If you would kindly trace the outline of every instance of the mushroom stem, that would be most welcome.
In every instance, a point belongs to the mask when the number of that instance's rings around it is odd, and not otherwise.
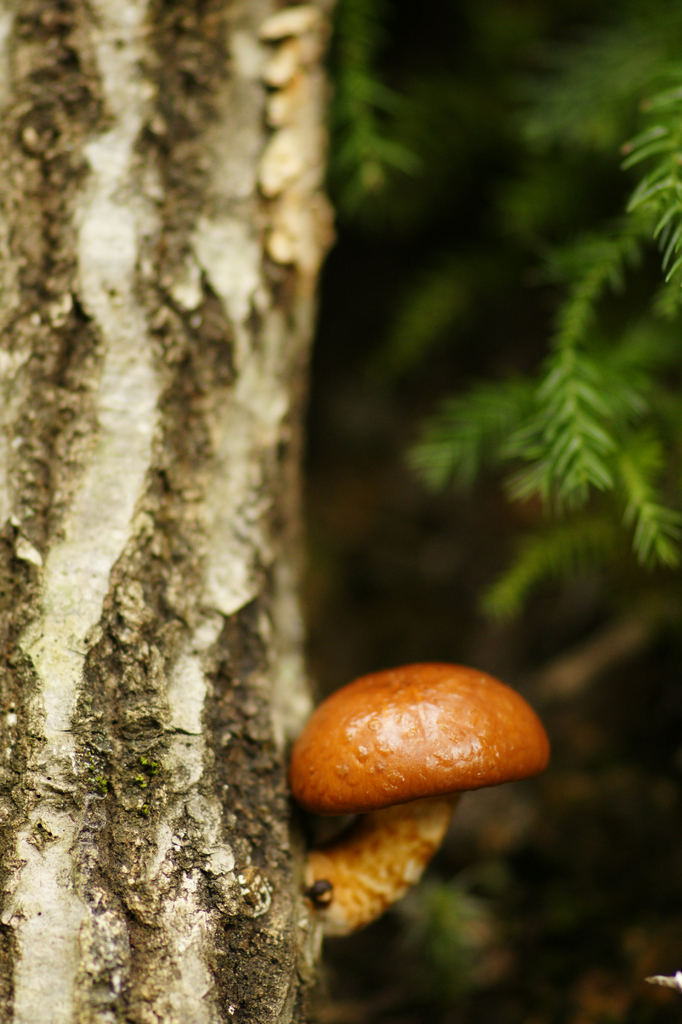
[[[306,867],[307,891],[319,914],[325,934],[346,934],[363,927],[378,917],[420,879],[424,869],[440,845],[450,822],[459,794],[427,798],[370,812],[360,816],[339,838],[327,847],[309,852]]]

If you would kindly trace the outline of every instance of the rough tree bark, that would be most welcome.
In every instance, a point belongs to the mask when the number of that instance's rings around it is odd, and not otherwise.
[[[329,2],[279,9],[273,0],[0,0],[0,321],[0,429],[1,829],[0,1020],[25,1024],[128,1021],[142,1024],[302,1021],[315,935],[301,898],[285,778],[285,742],[307,712],[296,598],[299,434],[316,275],[332,229],[322,193],[324,79],[320,68]]]

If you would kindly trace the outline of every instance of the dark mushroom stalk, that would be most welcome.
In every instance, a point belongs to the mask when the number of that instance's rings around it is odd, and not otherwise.
[[[348,830],[327,847],[309,852],[305,870],[306,894],[322,921],[326,934],[347,934],[371,922],[416,883],[443,839],[460,792],[533,776],[543,770],[550,754],[548,741],[540,720],[520,695],[487,674],[460,666],[421,663],[363,677],[336,692],[318,707],[293,749],[290,777],[294,797],[305,809],[320,814],[362,814]]]

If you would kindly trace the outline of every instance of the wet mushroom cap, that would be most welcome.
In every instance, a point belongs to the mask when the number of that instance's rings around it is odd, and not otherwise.
[[[306,810],[323,815],[361,813],[424,798],[480,788],[534,776],[544,770],[550,753],[546,732],[534,711],[518,693],[485,673],[462,666],[427,662],[366,675],[332,694],[316,710],[293,748],[289,780],[295,798]]]

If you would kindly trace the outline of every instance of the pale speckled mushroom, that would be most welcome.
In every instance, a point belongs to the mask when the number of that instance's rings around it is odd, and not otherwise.
[[[326,847],[309,852],[306,864],[306,894],[319,914],[327,934],[347,934],[371,922],[416,883],[441,842],[460,792],[527,778],[544,770],[549,756],[549,742],[539,718],[520,695],[488,674],[461,666],[427,662],[366,675],[332,694],[317,708],[293,748],[290,772],[292,793],[302,808],[321,815],[362,814],[346,833]]]

